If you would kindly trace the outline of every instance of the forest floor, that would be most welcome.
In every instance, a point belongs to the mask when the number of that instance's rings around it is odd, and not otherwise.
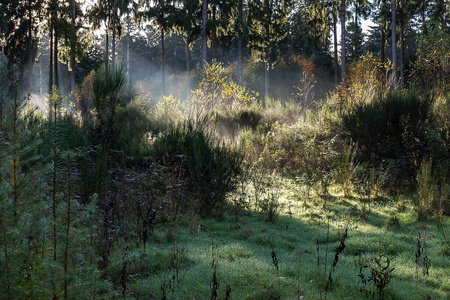
[[[345,198],[339,190],[332,191],[326,201],[322,198],[300,199],[289,184],[285,184],[278,197],[277,215],[269,221],[268,211],[226,209],[225,213],[207,218],[178,217],[176,221],[155,225],[153,234],[144,251],[142,245],[132,250],[127,250],[129,278],[121,284],[127,297],[139,299],[342,299],[450,299],[450,219],[443,216],[439,228],[435,221],[418,223],[412,202],[414,195],[382,196],[365,203],[359,197]],[[119,274],[124,267],[120,266],[111,266]],[[114,255],[123,256],[124,252],[117,251]]]

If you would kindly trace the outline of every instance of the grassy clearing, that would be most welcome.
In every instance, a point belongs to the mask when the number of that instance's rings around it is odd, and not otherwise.
[[[374,292],[377,299],[379,294],[372,281],[363,284],[359,275],[361,266],[369,265],[363,269],[367,280],[370,275],[370,265],[374,258],[389,257],[394,268],[392,278],[384,291],[385,299],[450,299],[450,261],[443,251],[439,232],[434,224],[419,224],[409,221],[414,219],[415,211],[407,196],[403,197],[405,204],[399,207],[393,203],[398,203],[398,197],[387,197],[373,202],[363,221],[360,214],[362,205],[357,197],[349,199],[333,193],[323,209],[321,200],[306,200],[306,207],[302,201],[289,201],[294,191],[285,188],[280,199],[280,209],[275,222],[267,222],[267,216],[262,212],[252,209],[234,214],[231,209],[220,218],[194,219],[184,216],[177,220],[172,239],[167,233],[167,225],[157,225],[148,248],[144,254],[142,248],[133,250],[139,262],[130,263],[127,295],[132,298],[143,299],[149,296],[155,299],[161,299],[165,296],[169,299],[212,299],[213,261],[216,266],[217,289],[218,299],[227,299],[227,288],[231,288],[230,299],[350,299],[371,299]],[[327,288],[327,282],[335,254],[345,229],[348,228],[348,237],[345,241],[345,247],[332,274],[332,284]],[[419,232],[426,243],[426,255],[429,263],[428,275],[424,275],[424,251],[416,264],[417,242]],[[441,224],[446,227],[450,226],[448,218]]]

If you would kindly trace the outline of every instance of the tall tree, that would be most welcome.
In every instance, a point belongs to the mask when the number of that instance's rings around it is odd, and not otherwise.
[[[156,2],[149,0],[145,0],[140,3],[141,10],[138,14],[138,20],[142,19],[148,21],[153,21],[155,26],[159,28],[160,34],[160,47],[161,45],[160,54],[161,78],[162,94],[165,94],[166,90],[165,83],[165,34],[169,32],[174,25],[173,23],[174,21],[173,17],[176,9],[165,0],[160,0]]]
[[[372,10],[372,3],[367,0],[354,0],[353,2],[354,24],[354,28],[355,26],[354,32],[362,32],[361,28],[360,27],[360,21],[359,23],[360,18],[367,19]],[[358,40],[355,34],[352,45],[353,51],[353,59],[357,59],[359,54],[360,46],[361,46],[358,42]]]
[[[345,85],[346,67],[346,49],[345,45],[346,35],[346,4],[345,0],[341,0],[340,14],[341,30],[341,74],[342,84]]]
[[[238,36],[237,46],[238,54],[238,72],[237,70],[238,84],[242,86],[242,81],[243,61],[242,53],[243,35],[243,24],[244,26],[243,19],[243,0],[238,0],[238,21],[237,26],[238,26],[237,30]]]
[[[39,38],[38,34],[41,29],[41,21],[43,4],[41,0],[13,0],[8,2],[7,5],[1,5],[1,9],[4,15],[0,18],[0,40],[3,41],[1,46],[8,60],[9,64],[18,63],[20,71],[20,76],[23,82],[25,72],[27,76],[26,86],[22,85],[22,89],[31,89],[33,78],[33,67],[37,54],[37,47]]]
[[[123,26],[122,24],[123,20],[123,16],[127,16],[131,8],[132,0],[109,0],[112,8],[111,13],[112,11],[111,22],[112,38],[111,65],[112,69],[111,73],[114,78],[116,71],[116,41],[121,38],[123,34],[123,29],[122,31]]]
[[[98,0],[96,4],[92,7],[89,13],[89,18],[94,29],[99,29],[103,27],[105,28],[105,72],[108,73],[109,71],[109,29],[111,21],[112,13],[112,4],[111,0],[102,1],[104,0]]]
[[[198,24],[200,23],[198,17],[201,7],[199,2],[195,0],[181,0],[179,5],[174,12],[173,17],[173,23],[175,31],[180,34],[184,36],[184,39],[186,47],[186,83],[187,95],[189,98],[190,90],[190,83],[191,61],[191,49],[194,43],[197,39],[201,33],[201,26]]]
[[[258,59],[264,62],[265,74],[265,80],[264,89],[266,99],[269,95],[269,72],[272,67],[272,62],[277,53],[276,45],[284,38],[286,34],[283,30],[283,25],[287,22],[287,18],[290,8],[290,0],[253,0],[249,2],[248,26],[249,34],[249,47],[253,55]]]
[[[391,20],[391,28],[392,32],[391,35],[392,53],[393,73],[393,84],[394,88],[396,88],[398,83],[398,76],[397,72],[398,72],[397,51],[396,27],[396,18],[397,20],[396,11],[396,0],[391,0],[391,13],[392,11]]]
[[[202,66],[204,66],[207,61],[207,15],[208,1],[206,0],[202,0],[202,31],[201,35],[202,41]]]
[[[338,36],[337,27],[338,17],[337,19],[339,9],[338,4],[337,2],[333,0],[330,4],[330,8],[333,27],[333,46],[334,50],[333,53],[334,75],[335,84],[336,86],[339,84],[340,78],[339,74],[338,53]]]
[[[387,7],[386,0],[381,0],[380,15],[381,13],[381,46],[380,55],[382,66],[386,61],[385,51],[386,47],[386,35],[387,13],[388,11]]]

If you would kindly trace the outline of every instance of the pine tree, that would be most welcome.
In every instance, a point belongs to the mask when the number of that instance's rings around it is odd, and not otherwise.
[[[249,48],[253,55],[258,59],[264,62],[265,68],[265,98],[269,97],[269,72],[272,67],[272,63],[277,54],[276,46],[286,35],[283,26],[287,21],[287,16],[290,10],[290,0],[253,0],[249,2],[248,24],[249,36]]]

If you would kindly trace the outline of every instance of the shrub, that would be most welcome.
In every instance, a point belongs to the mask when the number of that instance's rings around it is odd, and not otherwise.
[[[431,107],[433,100],[429,97],[420,97],[416,94],[410,93],[403,94],[399,93],[389,93],[388,95],[378,97],[371,102],[361,104],[343,113],[341,120],[341,124],[345,137],[350,139],[359,145],[359,154],[363,160],[377,163],[381,161],[395,160],[405,172],[407,170],[409,175],[415,171],[415,167],[424,155],[431,152],[429,139],[427,137],[427,127],[430,123],[429,120]]]
[[[155,119],[159,125],[161,130],[166,130],[171,124],[175,124],[184,120],[184,116],[186,111],[186,104],[177,99],[171,94],[168,96],[163,96],[159,102],[153,107],[152,112]]]
[[[107,72],[103,66],[93,77],[93,97],[97,115],[93,137],[94,143],[98,143],[102,145],[103,149],[107,149],[116,146],[115,134],[114,127],[116,119],[116,112],[121,100],[121,91],[125,81],[125,74],[121,67],[113,70],[114,74]]]
[[[448,172],[445,167],[440,166],[438,163],[434,165],[435,172],[433,172],[433,164],[432,160],[427,159],[422,161],[419,172],[417,175],[417,199],[415,202],[418,214],[418,221],[427,221],[429,217],[434,216],[439,226],[442,214],[450,214],[450,185],[448,182]]]
[[[189,121],[172,128],[155,140],[152,146],[153,155],[156,160],[167,166],[182,165],[182,170],[179,174],[187,180],[186,191],[186,196],[190,197],[192,201],[181,204],[186,208],[188,204],[192,210],[206,212],[214,207],[224,204],[225,200],[225,194],[234,188],[234,179],[241,171],[241,166],[242,156],[240,152],[226,148],[223,144],[214,140],[211,133],[206,130],[202,125],[194,125]]]
[[[414,64],[412,79],[412,84],[416,89],[424,91],[431,90],[436,90],[441,93],[449,92],[450,88],[450,70],[448,62],[450,57],[450,36],[446,30],[433,26],[435,27],[430,28],[428,34],[422,36],[419,40],[417,52],[417,59]]]
[[[338,101],[342,106],[349,105],[351,106],[358,105],[369,102],[378,95],[389,89],[390,85],[387,74],[388,71],[392,70],[392,66],[388,63],[382,64],[379,58],[374,57],[372,54],[367,54],[351,64],[346,79],[346,86],[338,86]]]
[[[224,68],[221,63],[214,62],[211,64],[206,63],[202,75],[202,79],[194,93],[191,110],[195,116],[201,116],[213,110],[220,110],[230,115],[237,111],[247,108],[251,103],[256,101],[256,95],[247,91],[242,87],[233,82],[228,78],[227,69]]]
[[[148,154],[148,138],[150,133],[160,128],[154,120],[150,119],[140,100],[134,100],[125,107],[118,108],[115,123],[115,127],[118,137],[118,145],[119,149],[123,150],[126,155],[136,158],[142,158]]]

